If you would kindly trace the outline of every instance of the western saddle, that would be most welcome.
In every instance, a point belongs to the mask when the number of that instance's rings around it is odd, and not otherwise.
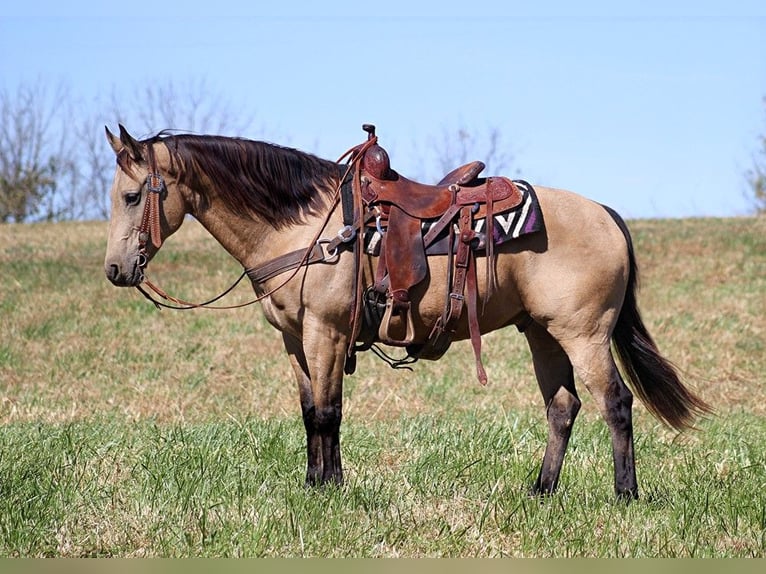
[[[382,235],[379,260],[374,284],[362,294],[361,259],[364,233],[358,233],[356,295],[352,323],[353,341],[360,340],[363,350],[377,340],[388,345],[407,347],[409,357],[435,360],[442,356],[450,345],[465,303],[467,307],[469,332],[476,360],[479,381],[485,384],[487,377],[481,362],[481,336],[478,319],[478,289],[475,258],[478,251],[487,255],[487,300],[495,286],[493,224],[485,225],[486,234],[474,231],[473,221],[484,218],[492,223],[494,215],[508,211],[521,204],[522,194],[512,181],[504,177],[478,177],[486,165],[478,160],[450,171],[437,185],[421,184],[403,177],[391,168],[388,154],[377,142],[374,125],[366,124],[362,127],[368,134],[367,141],[351,150],[354,173],[352,185],[356,228],[374,228]],[[434,325],[426,344],[414,344],[415,333],[410,293],[428,274],[427,249],[447,234],[448,275],[444,311]],[[377,331],[362,334],[362,301],[377,308]],[[427,232],[422,231],[424,222],[431,224]],[[371,311],[365,307],[364,313],[367,318]],[[364,325],[370,331],[369,320]]]

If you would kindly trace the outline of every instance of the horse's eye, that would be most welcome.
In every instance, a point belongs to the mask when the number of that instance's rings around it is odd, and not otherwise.
[[[136,206],[140,201],[142,195],[138,192],[129,193],[125,194],[124,198],[126,205],[131,206]]]

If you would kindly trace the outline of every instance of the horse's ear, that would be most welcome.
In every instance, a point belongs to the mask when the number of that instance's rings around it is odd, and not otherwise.
[[[136,162],[142,161],[142,147],[139,141],[134,138],[130,135],[122,124],[119,124],[120,136],[120,141],[122,145],[128,152],[131,158]]]
[[[112,133],[106,125],[105,130],[107,139],[113,151],[117,154],[123,149],[123,145],[119,138]]]

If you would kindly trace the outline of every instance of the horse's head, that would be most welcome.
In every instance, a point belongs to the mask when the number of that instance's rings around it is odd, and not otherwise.
[[[107,138],[117,157],[117,166],[111,191],[111,215],[105,261],[105,272],[108,279],[117,286],[136,286],[144,280],[144,269],[166,238],[179,228],[187,211],[186,205],[170,167],[168,148],[159,138],[142,141],[135,140],[120,124],[120,136],[116,136],[106,129]]]

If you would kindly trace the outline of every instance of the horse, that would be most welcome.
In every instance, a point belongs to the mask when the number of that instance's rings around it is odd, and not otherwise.
[[[145,139],[135,139],[121,124],[117,136],[106,127],[106,136],[118,163],[110,193],[111,210],[104,268],[108,281],[119,287],[140,287],[145,279],[145,268],[164,242],[191,215],[247,270],[262,269],[286,254],[297,253],[288,272],[278,267],[252,283],[267,321],[280,332],[297,384],[306,438],[306,485],[343,484],[340,437],[343,381],[353,335],[352,284],[373,281],[379,258],[350,248],[323,252],[309,266],[308,251],[327,242],[344,223],[336,193],[345,175],[344,164],[276,144],[234,137],[161,132]],[[638,268],[629,229],[616,211],[569,191],[533,185],[545,224],[543,229],[494,247],[494,289],[482,284],[478,288],[481,313],[478,319],[481,334],[514,325],[526,336],[547,420],[547,442],[539,472],[529,492],[540,497],[555,493],[572,429],[581,404],[575,385],[575,376],[586,385],[611,434],[615,496],[627,500],[638,499],[632,417],[634,392],[659,421],[678,432],[693,428],[696,419],[712,411],[708,404],[683,384],[675,367],[659,351],[643,321],[637,305]],[[432,287],[444,283],[450,270],[446,257],[428,257],[428,278],[412,292],[413,343],[423,343],[444,309],[445,290]],[[455,326],[454,340],[468,339],[471,334],[465,312]],[[486,271],[487,257],[477,257],[477,269]],[[627,385],[613,357],[619,358]]]

